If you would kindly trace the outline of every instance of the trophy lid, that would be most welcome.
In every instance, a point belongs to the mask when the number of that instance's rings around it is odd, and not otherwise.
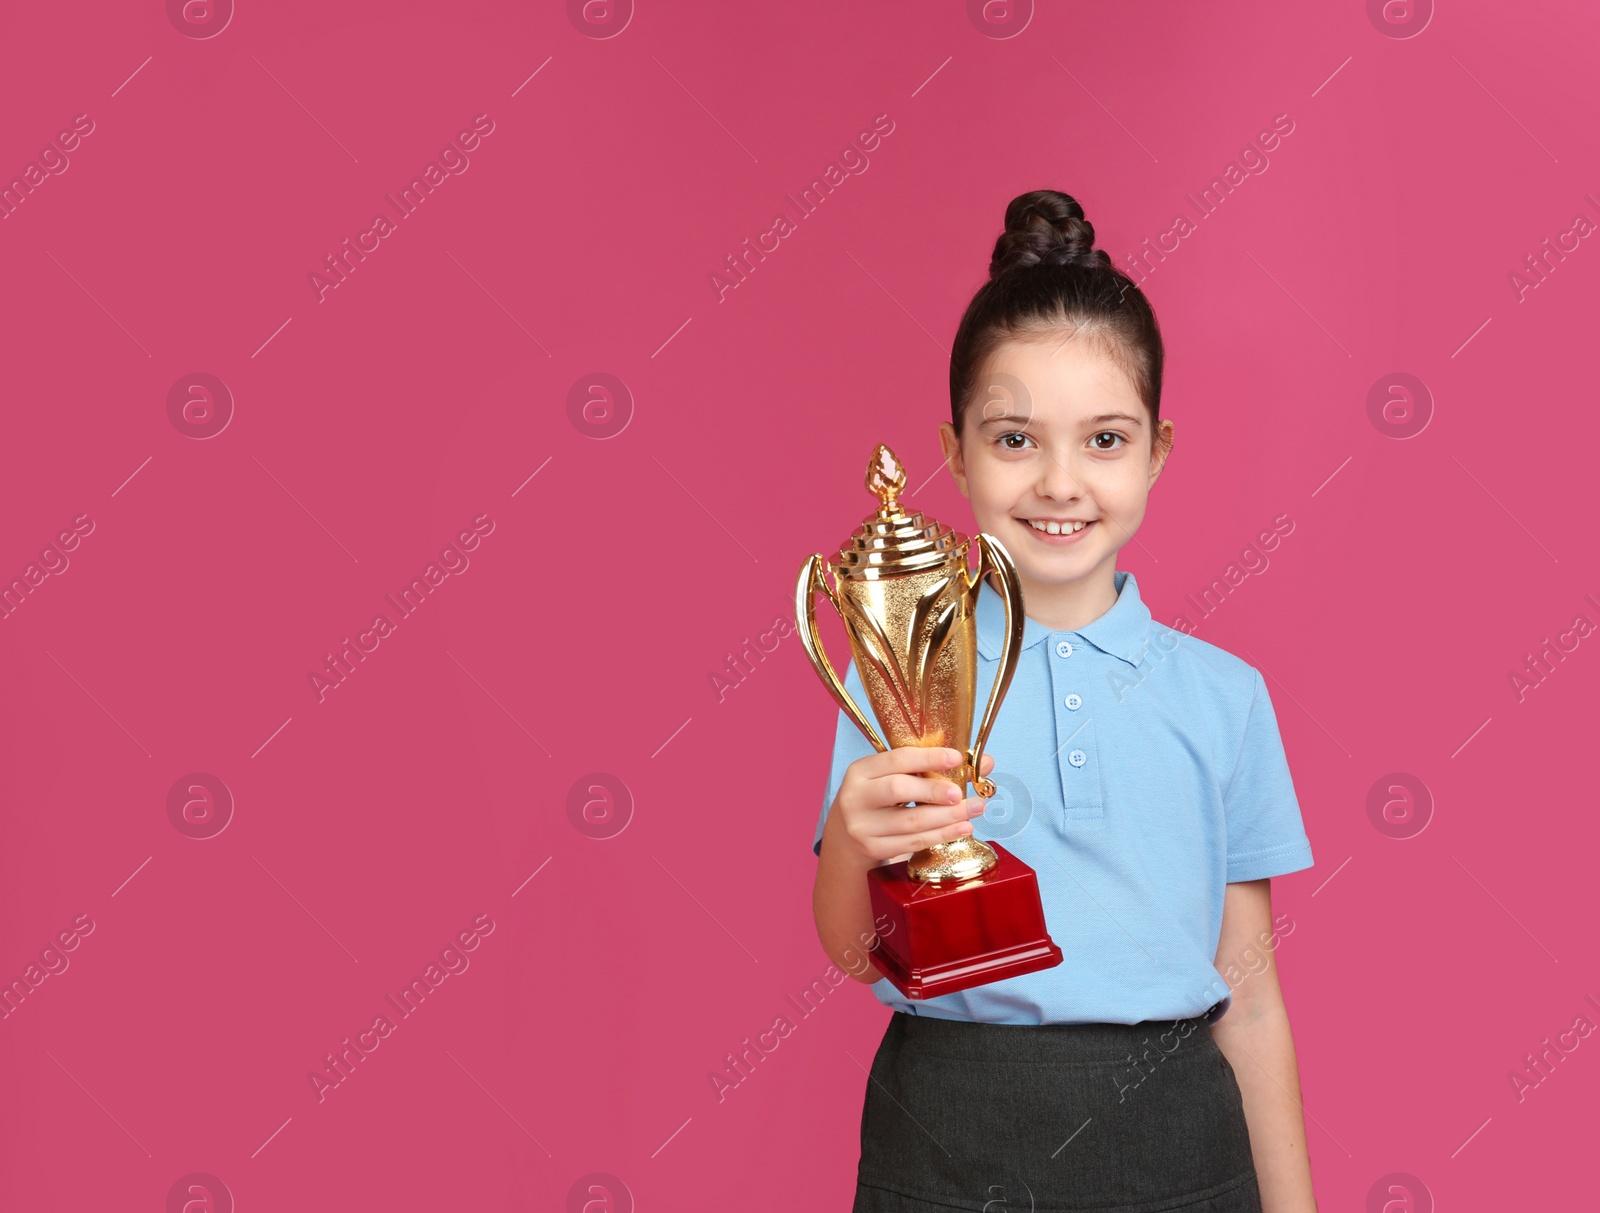
[[[865,486],[880,498],[880,509],[865,518],[856,534],[843,546],[833,562],[836,577],[852,580],[871,580],[924,571],[954,564],[966,565],[968,537],[918,512],[907,513],[897,499],[906,482],[904,467],[885,444],[879,443],[874,450],[867,466]]]

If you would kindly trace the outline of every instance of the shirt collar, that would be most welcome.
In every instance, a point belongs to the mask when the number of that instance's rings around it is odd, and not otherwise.
[[[1136,666],[1143,658],[1148,641],[1148,626],[1152,617],[1139,594],[1136,578],[1128,570],[1116,570],[1113,577],[1118,599],[1106,613],[1081,628],[1061,633],[1079,637],[1096,648]],[[979,652],[985,659],[998,660],[1004,638],[1005,605],[986,579],[981,583],[976,610],[976,626]],[[1022,648],[1029,649],[1055,632],[1030,617],[1026,617]]]

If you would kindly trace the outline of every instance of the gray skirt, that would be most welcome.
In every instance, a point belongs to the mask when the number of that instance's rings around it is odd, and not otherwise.
[[[1133,1024],[1056,1024],[1021,1026],[950,1020],[893,1012],[871,1067],[861,1121],[861,1151],[853,1213],[922,1213],[954,1209],[985,1213],[1161,1213],[1260,1213],[1260,1199],[1239,1086],[1204,1017]]]

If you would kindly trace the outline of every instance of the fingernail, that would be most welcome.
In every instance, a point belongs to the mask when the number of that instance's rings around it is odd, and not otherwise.
[[[986,803],[979,799],[969,805],[968,812],[969,817],[973,817],[983,814],[986,808]]]
[[[958,752],[954,750],[946,749],[944,752],[944,760],[948,765],[953,766],[960,762],[960,756]]]
[[[950,785],[945,793],[946,799],[949,803],[954,803],[962,799],[960,790]]]

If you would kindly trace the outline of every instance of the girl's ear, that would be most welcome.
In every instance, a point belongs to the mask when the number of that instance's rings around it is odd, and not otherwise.
[[[939,426],[939,436],[946,463],[963,496],[970,497],[960,443],[952,423],[942,421]]]
[[[1159,477],[1172,450],[1174,441],[1174,425],[1170,419],[1162,419],[1158,424],[1152,451],[1148,486],[1153,487]]]

